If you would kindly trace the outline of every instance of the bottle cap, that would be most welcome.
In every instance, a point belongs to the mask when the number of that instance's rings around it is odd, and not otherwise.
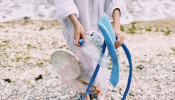
[[[84,43],[83,39],[80,39],[79,42],[80,45],[82,46]]]

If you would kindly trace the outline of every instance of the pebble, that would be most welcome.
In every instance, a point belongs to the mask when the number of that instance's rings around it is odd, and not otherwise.
[[[69,98],[71,96],[67,95],[63,95],[65,96],[61,96],[60,99],[60,100],[64,100]]]

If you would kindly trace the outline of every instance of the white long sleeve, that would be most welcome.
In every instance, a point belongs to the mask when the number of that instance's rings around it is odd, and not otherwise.
[[[75,13],[78,18],[79,16],[79,12],[76,6],[77,5],[75,5],[73,0],[55,0],[56,10],[56,19],[65,19],[71,14]]]
[[[124,15],[126,12],[126,6],[123,0],[110,0],[109,5],[107,8],[107,13],[110,19],[112,19],[112,15],[115,8],[116,10],[116,8],[120,9],[120,16]]]

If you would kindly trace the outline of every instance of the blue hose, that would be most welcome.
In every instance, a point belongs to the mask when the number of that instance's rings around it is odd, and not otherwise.
[[[104,53],[107,45],[108,48],[109,49],[107,50],[112,52],[109,52],[110,56],[111,56],[112,60],[113,67],[112,68],[110,80],[111,84],[115,87],[117,84],[119,76],[119,71],[118,58],[115,51],[114,50],[115,48],[113,47],[117,39],[117,36],[115,36],[112,26],[108,17],[105,13],[99,18],[98,23],[99,28],[103,35],[105,40],[101,54],[105,54]],[[124,43],[121,45],[127,57],[129,64],[129,73],[127,86],[124,93],[122,100],[125,100],[130,88],[132,77],[132,62],[131,55],[128,49]],[[94,82],[100,67],[100,66],[101,65],[97,64],[96,68],[90,81],[87,89],[85,94],[81,100],[83,100],[88,93],[89,89],[90,89]],[[102,58],[102,55],[101,56]]]
[[[125,100],[130,88],[132,77],[132,62],[131,55],[128,49],[125,44],[120,45],[122,46],[123,50],[124,50],[127,57],[129,64],[129,69],[130,67],[129,72],[129,74],[127,86],[124,93],[122,100]]]
[[[129,72],[129,74],[127,86],[124,93],[122,100],[125,100],[127,95],[129,91],[132,78],[132,62],[131,55],[128,49],[125,44],[120,45],[122,46],[123,50],[124,50],[128,60],[130,69]],[[96,68],[90,81],[87,89],[85,94],[81,99],[81,100],[85,100],[84,99],[88,93],[89,90],[92,86],[94,82],[100,68],[100,66],[101,65],[97,64]],[[103,48],[101,53],[104,54],[106,47],[105,41],[103,47]]]
[[[88,94],[89,90],[92,86],[95,80],[96,77],[100,68],[100,65],[98,63],[92,77],[91,77],[91,79],[89,83],[88,87],[84,96],[81,98],[81,100],[84,100],[84,98],[86,97],[87,94]],[[104,41],[103,48],[102,48],[101,56],[100,56],[102,58],[104,56],[105,50],[106,49],[106,43]],[[81,43],[78,43],[81,44]],[[81,40],[82,41],[82,40]],[[80,42],[80,41],[79,42]],[[100,61],[101,62],[101,61]]]

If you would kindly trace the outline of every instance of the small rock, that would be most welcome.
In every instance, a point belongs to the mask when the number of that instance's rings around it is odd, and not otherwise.
[[[62,97],[61,95],[60,100],[64,100],[70,97],[69,95],[65,95],[63,96]]]

